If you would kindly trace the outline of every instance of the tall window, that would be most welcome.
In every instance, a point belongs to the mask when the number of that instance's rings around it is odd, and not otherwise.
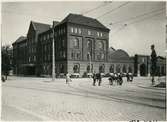
[[[91,31],[89,29],[88,31],[88,35],[91,35]]]
[[[100,34],[99,33],[98,31],[97,34],[98,38]]]
[[[109,71],[111,72],[109,73],[114,73],[114,66],[113,63],[110,67]]]
[[[81,28],[78,29],[79,34],[81,34]]]
[[[87,73],[93,73],[93,65],[92,63],[90,68],[90,64],[88,64],[87,67]]]
[[[116,68],[116,72],[119,73],[120,73],[121,70],[120,65],[117,65]]]
[[[75,48],[79,48],[79,39],[78,38],[74,38],[73,43],[73,47]]]
[[[99,66],[99,71],[100,73],[104,73],[105,71],[105,65],[103,64]]]
[[[87,46],[88,50],[91,50],[92,44],[91,45],[91,40],[89,40],[91,39],[87,40]]]
[[[126,65],[123,65],[123,70],[122,68],[124,74],[125,72],[126,74]]]
[[[128,68],[128,72],[131,73],[132,73],[132,67],[130,65]]]
[[[76,29],[75,27],[75,33],[79,32],[78,31],[77,27]]]
[[[73,69],[74,74],[75,73],[79,73],[80,71],[80,65],[78,64],[74,64]]]
[[[71,27],[71,33],[74,33],[74,29],[75,28]]]
[[[64,73],[64,65],[62,64],[60,64],[60,73]]]

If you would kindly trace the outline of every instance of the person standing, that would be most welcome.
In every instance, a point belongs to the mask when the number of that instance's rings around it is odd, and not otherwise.
[[[154,45],[151,45],[151,51],[152,49],[151,56],[151,72],[152,80],[152,84],[153,86],[155,82],[154,77],[156,74],[156,69],[157,65],[156,67],[157,63],[157,56],[156,52],[154,48],[155,48]]]
[[[96,73],[94,71],[93,76],[93,86],[95,86],[96,82]]]
[[[102,78],[101,73],[98,73],[98,80],[99,78],[98,86],[100,86],[102,81]]]

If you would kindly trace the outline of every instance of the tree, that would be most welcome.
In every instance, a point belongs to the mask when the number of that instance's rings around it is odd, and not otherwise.
[[[3,45],[1,49],[2,59],[1,69],[2,68],[1,70],[3,75],[5,75],[5,79],[7,80],[7,76],[9,75],[9,71],[11,70],[10,58],[9,51],[8,53],[9,49],[10,46],[9,45],[5,45],[4,47]]]

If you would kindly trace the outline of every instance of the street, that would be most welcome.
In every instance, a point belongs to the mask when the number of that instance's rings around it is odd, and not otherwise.
[[[166,108],[166,88],[156,88],[151,86],[150,78],[146,77],[135,77],[133,82],[128,82],[124,79],[123,85],[119,86],[115,84],[113,86],[109,86],[108,78],[103,78],[101,86],[92,86],[93,81],[89,78],[82,78],[74,79],[73,78],[69,85],[65,83],[65,79],[56,79],[53,83],[50,78],[21,77],[10,76],[8,81],[2,83],[2,112],[1,116],[2,120],[11,120],[15,121],[24,120],[34,121],[47,120],[53,120],[60,121],[58,120],[81,121],[99,121],[134,120],[166,120],[165,114]]]

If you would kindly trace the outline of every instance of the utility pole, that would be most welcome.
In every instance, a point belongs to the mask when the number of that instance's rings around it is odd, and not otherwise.
[[[53,21],[53,25],[52,29],[53,33],[52,44],[52,81],[55,81],[55,45],[54,40],[55,42],[54,37],[54,23]]]
[[[91,55],[89,51],[89,55],[90,63],[90,75],[91,73]]]

